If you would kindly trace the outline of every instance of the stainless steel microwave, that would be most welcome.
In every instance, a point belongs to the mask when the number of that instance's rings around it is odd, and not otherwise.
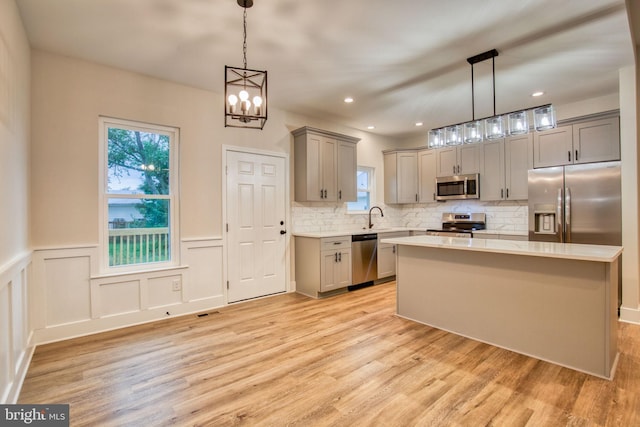
[[[436,178],[436,200],[444,201],[445,200],[468,199],[479,199],[479,174],[468,174],[466,175],[459,175]]]

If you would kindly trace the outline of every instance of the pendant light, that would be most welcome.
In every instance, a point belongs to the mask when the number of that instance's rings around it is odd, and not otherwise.
[[[467,58],[467,62],[471,65],[472,107],[472,121],[447,126],[429,131],[428,148],[436,148],[445,145],[467,144],[480,142],[484,139],[492,140],[503,138],[507,136],[525,134],[529,132],[529,111],[533,112],[535,130],[540,131],[555,128],[556,124],[555,110],[551,104],[541,106],[498,115],[496,113],[495,76],[495,57],[500,55],[495,48],[486,52]],[[477,119],[475,117],[474,64],[487,60],[492,59],[493,116]]]
[[[243,68],[225,66],[225,127],[233,127],[263,129],[267,119],[267,71],[247,69],[247,9],[253,6],[253,0],[237,0],[238,5],[244,9],[243,16]]]

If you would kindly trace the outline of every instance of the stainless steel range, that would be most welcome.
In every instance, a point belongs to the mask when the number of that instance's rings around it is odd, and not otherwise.
[[[442,229],[427,229],[427,235],[437,236],[473,238],[473,231],[478,230],[484,230],[486,227],[486,215],[483,213],[442,213]]]

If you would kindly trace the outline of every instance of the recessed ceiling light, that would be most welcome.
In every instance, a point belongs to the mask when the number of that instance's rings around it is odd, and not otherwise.
[[[538,91],[533,93],[530,95],[533,97],[538,97],[544,95],[544,92],[542,91]]]
[[[370,125],[366,128],[370,130],[376,129],[375,128],[375,126],[371,125]]]
[[[345,103],[351,103],[355,100],[351,97],[346,97],[344,100]]]
[[[422,126],[423,126],[423,122],[417,122],[416,121],[415,126],[419,126],[417,127]]]

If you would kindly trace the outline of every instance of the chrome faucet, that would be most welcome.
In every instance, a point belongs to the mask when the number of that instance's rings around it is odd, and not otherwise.
[[[373,226],[373,224],[371,218],[372,211],[377,208],[380,212],[381,213],[381,217],[385,217],[381,208],[377,206],[374,206],[370,208],[369,213],[369,223],[368,225],[370,230]]]

